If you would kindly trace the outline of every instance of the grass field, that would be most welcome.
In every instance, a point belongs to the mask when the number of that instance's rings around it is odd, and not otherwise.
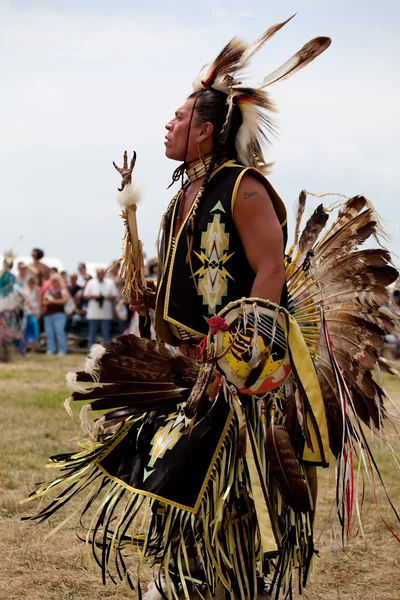
[[[33,506],[18,503],[34,489],[36,483],[50,478],[55,472],[46,470],[44,466],[49,455],[74,449],[75,443],[70,441],[79,433],[78,410],[72,420],[61,406],[65,398],[64,375],[67,371],[81,369],[83,361],[82,356],[53,357],[34,355],[10,364],[0,364],[0,397],[1,419],[0,451],[1,461],[0,486],[0,600],[90,600],[134,597],[123,586],[101,585],[98,569],[94,571],[89,570],[83,545],[77,540],[73,522],[46,540],[52,525],[30,526],[20,520],[22,515],[31,513]],[[315,574],[304,596],[305,600],[400,600],[400,546],[385,528],[379,517],[372,497],[367,490],[363,518],[365,538],[352,536],[345,553],[332,548],[327,522],[334,497],[334,472],[331,468],[321,473],[316,528],[320,556],[315,561]],[[388,489],[396,507],[400,509],[400,482],[385,454],[378,449]],[[385,382],[393,398],[400,403],[400,384],[389,377]],[[393,525],[393,518],[384,507],[382,494],[378,494],[384,515]],[[61,517],[56,517],[52,523],[53,527]]]

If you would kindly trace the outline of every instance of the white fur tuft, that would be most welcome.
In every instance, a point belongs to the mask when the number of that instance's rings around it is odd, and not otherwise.
[[[148,587],[148,590],[143,597],[143,600],[163,600],[163,597],[159,592],[154,582],[151,582]],[[162,588],[163,586],[163,591],[165,591],[165,584],[163,580]]]
[[[132,205],[135,205],[139,203],[141,198],[141,190],[137,183],[126,184],[122,192],[118,191],[116,197],[117,201],[122,208],[126,208]]]
[[[100,344],[93,344],[93,345],[90,349],[89,353],[88,358],[96,360],[100,360],[104,355],[106,352],[106,348]]]
[[[66,375],[66,386],[70,389],[75,390],[77,385],[77,376],[76,372],[68,372]]]

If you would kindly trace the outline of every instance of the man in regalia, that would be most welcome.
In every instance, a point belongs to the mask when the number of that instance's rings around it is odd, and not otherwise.
[[[162,218],[157,287],[143,284],[140,268],[141,249],[137,235],[132,174],[125,152],[121,187],[127,231],[124,241],[123,278],[132,288],[131,308],[143,313],[155,307],[156,342],[129,335],[119,337],[104,347],[93,345],[83,371],[67,374],[72,400],[89,402],[80,416],[87,436],[78,453],[51,457],[63,469],[56,481],[41,485],[31,496],[40,497],[63,484],[67,488],[31,519],[45,520],[81,491],[86,498],[80,522],[86,527],[85,536],[104,577],[125,579],[145,600],[184,599],[256,600],[260,598],[291,598],[306,585],[314,552],[313,524],[317,492],[315,467],[328,465],[329,446],[338,461],[337,506],[343,537],[349,532],[355,500],[353,455],[363,454],[365,464],[376,464],[364,437],[363,422],[381,429],[384,391],[370,373],[378,361],[382,334],[395,326],[393,315],[378,310],[388,297],[387,287],[398,275],[386,250],[358,250],[358,245],[378,230],[373,206],[362,195],[350,199],[344,204],[331,228],[324,230],[329,214],[321,204],[299,234],[306,194],[300,194],[293,248],[286,252],[286,208],[266,177],[270,166],[264,158],[265,145],[273,129],[271,114],[275,108],[266,89],[301,69],[330,46],[330,38],[320,37],[313,39],[255,89],[240,82],[253,56],[287,21],[270,28],[251,45],[234,38],[194,82],[194,90],[166,125],[165,156],[181,163],[172,178],[182,183]],[[148,591],[143,594],[141,566],[150,557],[156,570]],[[103,412],[91,431],[86,419],[87,409]],[[132,547],[138,550],[140,563],[129,564]]]

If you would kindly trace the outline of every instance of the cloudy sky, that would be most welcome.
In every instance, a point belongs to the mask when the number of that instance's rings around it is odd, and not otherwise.
[[[269,42],[254,61],[253,80],[258,82],[315,35],[329,35],[333,40],[331,48],[297,76],[271,89],[280,109],[280,134],[268,156],[277,163],[270,179],[286,203],[291,216],[299,191],[304,188],[316,192],[338,191],[347,195],[367,194],[388,224],[392,236],[391,249],[400,255],[400,156],[399,79],[398,75],[400,3],[396,0],[269,0],[229,1],[153,0],[147,4],[136,0],[0,0],[0,235],[1,249],[13,246],[18,255],[28,254],[33,246],[43,247],[48,255],[59,257],[70,271],[78,261],[110,261],[119,255],[123,230],[114,194],[119,180],[111,161],[119,162],[124,148],[138,151],[136,178],[145,193],[139,213],[139,230],[148,256],[154,255],[158,226],[162,212],[174,192],[166,189],[175,165],[164,157],[164,126],[191,91],[191,83],[204,63],[210,61],[233,34],[252,40],[269,26],[297,12],[297,17]],[[316,206],[316,199],[310,199],[310,208]]]

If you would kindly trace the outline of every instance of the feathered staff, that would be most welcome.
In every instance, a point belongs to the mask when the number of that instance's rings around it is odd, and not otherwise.
[[[142,249],[143,243],[139,240],[136,216],[137,204],[140,198],[140,193],[137,185],[132,183],[132,174],[136,161],[136,152],[134,152],[129,167],[127,153],[125,150],[123,158],[123,167],[119,168],[113,160],[113,165],[122,177],[121,187],[118,188],[117,200],[123,210],[121,216],[124,220],[126,229],[123,243],[123,247],[121,260],[121,276],[125,282],[121,293],[129,299],[132,298],[137,298],[141,295],[146,293],[147,286],[145,277],[143,253]]]

